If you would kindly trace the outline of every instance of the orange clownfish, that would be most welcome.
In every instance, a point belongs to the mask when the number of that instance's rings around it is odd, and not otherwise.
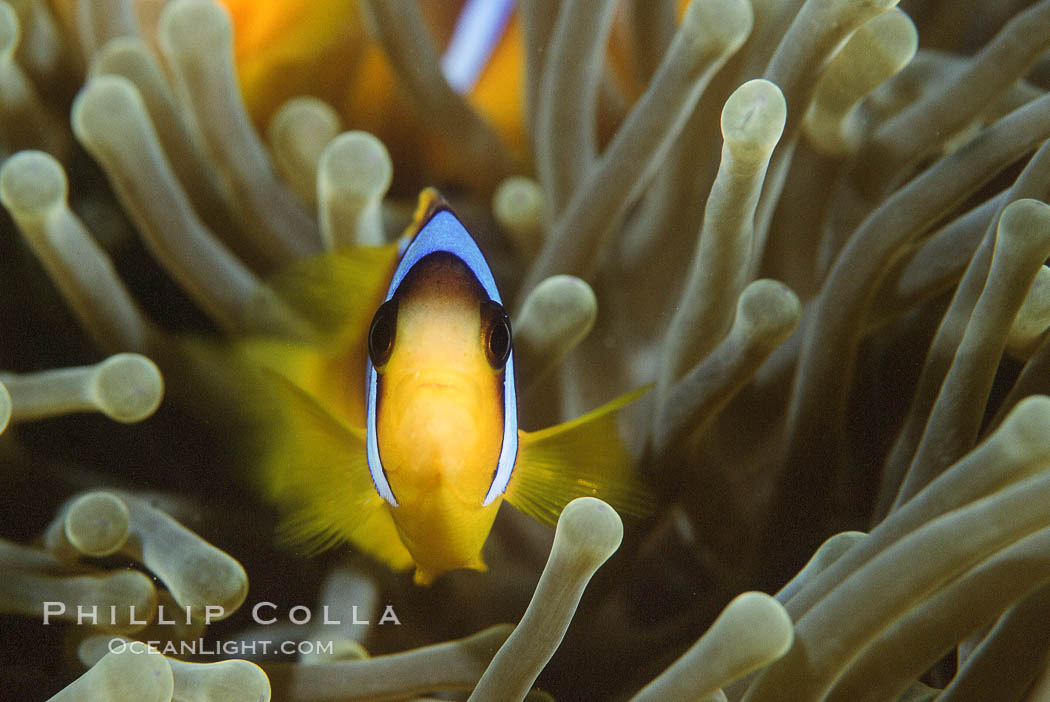
[[[518,429],[511,325],[491,272],[479,248],[457,218],[433,190],[425,191],[414,224],[399,244],[359,251],[349,250],[320,257],[343,270],[355,270],[344,290],[326,290],[322,293],[370,298],[375,311],[368,326],[336,335],[346,350],[328,354],[324,363],[313,363],[310,354],[274,342],[253,352],[276,380],[284,410],[263,460],[263,481],[271,498],[285,509],[287,535],[323,548],[345,540],[397,570],[415,565],[415,583],[430,584],[440,573],[459,568],[486,570],[481,552],[502,501],[543,522],[553,525],[565,504],[581,495],[599,496],[627,514],[645,514],[649,496],[632,475],[633,460],[623,446],[616,427],[620,410],[642,393],[632,392],[572,421],[530,434]],[[371,294],[354,258],[371,257],[371,271],[390,283]],[[347,368],[361,358],[361,345],[367,349],[360,386]],[[327,273],[297,287],[321,295],[317,281],[339,279]],[[368,313],[352,315],[363,323]],[[287,362],[274,363],[275,353]]]

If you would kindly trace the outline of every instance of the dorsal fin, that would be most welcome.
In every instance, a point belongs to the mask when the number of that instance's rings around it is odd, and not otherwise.
[[[450,205],[434,187],[427,187],[421,191],[417,201],[417,205],[414,213],[412,223],[406,231],[406,236],[411,232],[411,239],[422,229],[437,212],[445,210],[451,211]]]

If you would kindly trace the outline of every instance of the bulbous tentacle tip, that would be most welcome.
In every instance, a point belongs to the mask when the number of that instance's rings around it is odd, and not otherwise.
[[[229,13],[223,6],[213,0],[177,0],[165,5],[159,20],[158,31],[161,41],[171,48],[194,45],[215,47],[228,45],[232,40],[233,28]]]
[[[801,303],[797,295],[786,285],[778,281],[767,279],[760,279],[749,284],[740,295],[737,310],[739,324],[749,330],[751,335],[769,340],[775,346],[795,329],[801,317]]]
[[[95,491],[80,496],[70,503],[61,522],[64,535],[70,544],[81,554],[93,557],[104,557],[117,552],[124,544],[129,534],[130,514],[126,505],[117,495],[107,491]]]
[[[0,62],[6,62],[12,60],[21,38],[21,25],[17,13],[8,2],[0,3]]]
[[[132,423],[144,420],[153,414],[161,404],[164,392],[164,382],[159,368],[148,358],[139,354],[118,354],[99,364],[94,372],[91,393],[100,410],[109,417],[121,422]]]
[[[726,101],[721,114],[721,128],[725,143],[741,166],[764,164],[781,138],[787,118],[787,106],[783,94],[777,85],[765,79],[753,79],[743,84],[734,91]]]
[[[698,53],[732,53],[742,45],[752,30],[754,22],[754,15],[751,3],[747,0],[693,0],[687,7],[681,21],[683,36],[690,39],[694,50]]]
[[[606,560],[618,549],[623,537],[623,524],[621,518],[613,508],[602,500],[591,497],[579,497],[568,503],[559,518],[555,534],[555,549],[562,548],[572,551],[580,562],[595,563],[595,568]]]
[[[83,675],[50,699],[56,702],[111,699],[115,702],[128,702],[135,700],[142,702],[168,702],[174,693],[174,679],[171,666],[166,658],[143,646],[127,646],[120,652],[109,652]]]
[[[64,169],[54,157],[46,152],[34,150],[25,150],[17,153],[4,161],[0,169],[0,202],[16,217],[42,217],[64,203],[68,192],[68,183]]]

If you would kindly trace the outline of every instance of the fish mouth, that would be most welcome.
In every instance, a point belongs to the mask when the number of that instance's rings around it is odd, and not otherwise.
[[[439,389],[448,388],[453,388],[457,387],[455,383],[435,381],[427,382],[419,383],[416,387],[421,388],[435,388]]]
[[[482,383],[475,377],[467,373],[445,370],[439,371],[416,371],[394,381],[389,387],[391,392],[403,397],[421,393],[426,394],[440,393],[450,398],[459,397],[465,402],[476,402],[482,400],[483,396]]]

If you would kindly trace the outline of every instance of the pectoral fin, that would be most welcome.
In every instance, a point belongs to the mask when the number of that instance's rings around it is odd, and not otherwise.
[[[576,419],[533,433],[519,432],[519,453],[505,496],[509,503],[526,514],[548,525],[555,524],[564,506],[573,499],[583,496],[594,496],[606,501],[620,513],[635,516],[643,516],[653,511],[653,498],[634,472],[634,459],[624,447],[617,425],[620,411],[647,392],[647,387],[622,396]]]
[[[363,431],[350,427],[328,412],[311,396],[286,378],[271,371],[264,371],[281,406],[275,408],[283,426],[267,442],[261,461],[259,476],[267,496],[281,506],[285,515],[279,531],[286,541],[304,544],[309,551],[318,551],[346,541],[396,570],[407,569],[413,561],[399,538],[393,520],[373,485],[367,464]]]

